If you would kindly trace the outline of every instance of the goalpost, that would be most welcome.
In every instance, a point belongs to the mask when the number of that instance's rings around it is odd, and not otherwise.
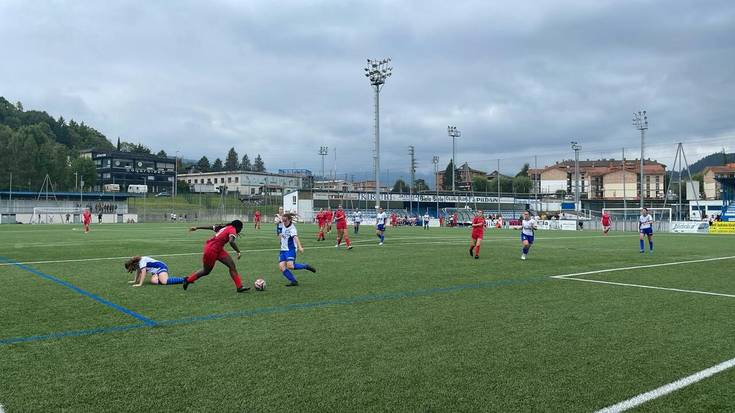
[[[614,230],[633,231],[638,231],[638,222],[640,214],[640,208],[604,208],[603,211],[608,213],[612,219],[612,226]],[[658,231],[669,232],[671,228],[672,216],[672,208],[655,208],[647,208],[649,213],[653,217],[654,223],[654,230]]]
[[[69,216],[68,223],[74,223],[74,219],[75,215],[81,215],[85,208],[75,207],[33,207],[33,214],[29,223],[36,224],[60,224],[67,223],[67,213]]]

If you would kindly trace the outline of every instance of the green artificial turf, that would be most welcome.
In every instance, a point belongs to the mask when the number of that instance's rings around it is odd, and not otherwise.
[[[208,411],[286,412],[401,411],[593,412],[735,357],[735,298],[554,279],[554,275],[735,255],[735,237],[657,233],[655,254],[638,254],[638,234],[552,231],[539,232],[528,260],[521,262],[519,232],[488,230],[479,261],[470,258],[468,229],[388,229],[382,248],[369,226],[352,236],[354,249],[334,248],[334,232],[326,242],[316,242],[314,226],[298,225],[305,251],[297,260],[317,267],[319,273],[295,272],[301,286],[287,289],[278,268],[278,243],[271,224],[258,231],[247,226],[238,242],[243,253],[237,267],[248,283],[262,276],[268,283],[267,291],[238,294],[223,265],[184,291],[180,285],[129,287],[122,262],[131,255],[150,255],[167,263],[173,276],[185,276],[201,266],[201,248],[211,232],[188,233],[182,224],[93,225],[89,235],[72,225],[0,226],[0,281],[0,403],[7,413],[63,411],[75,412]],[[583,275],[579,278],[731,294],[735,294],[735,259]],[[640,407],[641,411],[735,411],[735,372],[729,370]]]

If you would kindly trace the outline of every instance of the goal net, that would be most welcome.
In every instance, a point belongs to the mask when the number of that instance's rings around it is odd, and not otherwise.
[[[640,214],[640,208],[605,208],[602,212],[608,212],[612,220],[612,226],[614,230],[633,231],[638,231],[638,225]],[[654,221],[654,230],[666,232],[670,231],[672,218],[672,208],[647,208]]]
[[[51,224],[74,223],[76,218],[78,220],[85,208],[71,207],[33,207],[33,214],[30,221],[33,224]]]

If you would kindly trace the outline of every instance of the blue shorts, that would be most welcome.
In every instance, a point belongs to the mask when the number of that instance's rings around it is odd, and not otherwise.
[[[533,244],[534,240],[534,236],[532,235],[528,235],[521,233],[521,240],[524,241],[528,241],[529,244]]]
[[[385,231],[385,225],[383,224],[378,224],[376,227],[377,231]]]
[[[294,250],[289,250],[287,251],[280,251],[279,258],[279,262],[294,261],[295,261],[296,257],[296,251]]]
[[[653,234],[653,230],[652,227],[648,227],[650,228],[642,228],[640,229],[640,233],[647,235],[651,235]]]

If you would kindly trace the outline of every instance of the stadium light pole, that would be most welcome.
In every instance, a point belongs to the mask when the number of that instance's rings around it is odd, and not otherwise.
[[[577,224],[577,229],[578,227],[580,208],[580,188],[579,177],[580,179],[579,170],[579,151],[581,150],[581,146],[575,141],[571,141],[571,147],[575,153],[575,208]]]
[[[448,134],[452,139],[452,158],[451,162],[452,166],[452,191],[454,195],[455,189],[455,183],[456,179],[455,175],[456,169],[455,143],[456,138],[460,137],[461,133],[456,126],[448,126]]]
[[[438,178],[438,171],[439,157],[437,156],[433,156],[432,161],[434,165],[435,173],[435,182],[436,202],[437,220],[439,217],[439,199]]]
[[[634,112],[632,121],[634,128],[640,130],[641,140],[640,171],[640,208],[644,207],[644,184],[644,146],[645,132],[648,128],[648,123],[646,111],[642,110],[635,113]]]
[[[325,158],[328,154],[328,147],[326,146],[321,146],[319,150],[319,155],[320,155],[322,159],[321,166],[321,175],[322,179],[324,179],[325,169]]]
[[[374,128],[375,150],[374,156],[375,162],[375,188],[376,202],[375,206],[376,210],[380,207],[380,188],[379,184],[380,166],[379,125],[379,94],[387,78],[392,75],[392,67],[390,66],[391,58],[379,60],[367,59],[367,64],[364,70],[364,75],[369,79],[370,83],[374,90]]]

